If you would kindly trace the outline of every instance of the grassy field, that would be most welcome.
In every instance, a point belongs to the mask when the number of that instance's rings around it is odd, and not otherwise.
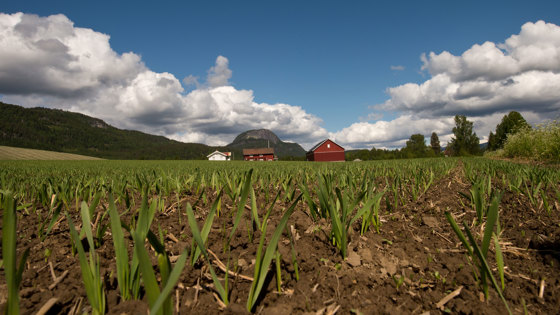
[[[12,147],[4,146],[0,146],[0,160],[102,160],[98,158],[80,155],[75,154],[63,153],[41,150],[29,149]]]
[[[480,314],[556,314],[560,303],[560,216],[560,169],[479,158],[439,158],[351,163],[259,162],[163,161],[0,161],[0,208],[2,232],[2,260],[0,264],[0,313],[36,313],[45,308],[51,313],[170,314],[208,313],[245,314],[336,314],[442,314],[449,313]]]

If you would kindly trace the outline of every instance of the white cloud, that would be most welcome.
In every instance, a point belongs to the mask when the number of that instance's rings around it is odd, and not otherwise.
[[[141,72],[146,71],[138,55],[131,53],[119,55],[112,50],[109,45],[109,36],[87,29],[74,27],[72,22],[63,15],[54,15],[45,18],[21,13],[17,13],[12,15],[0,14],[0,93],[21,95],[32,94],[39,94],[60,97],[76,97],[86,95],[104,86],[109,86],[122,83],[132,79]]]
[[[185,86],[194,86],[197,88],[201,87],[200,86],[200,84],[198,80],[198,77],[191,75],[190,75],[186,77],[182,81]]]
[[[459,56],[447,52],[423,54],[421,58],[423,63],[422,70],[427,70],[432,77],[420,84],[408,83],[387,89],[390,99],[383,103],[373,107],[376,111],[390,111],[403,115],[392,121],[380,121],[370,124],[364,122],[355,124],[334,134],[340,142],[358,146],[362,144],[381,146],[402,143],[413,133],[432,134],[429,129],[440,130],[444,133],[450,133],[453,126],[451,119],[456,114],[465,115],[476,124],[474,129],[484,142],[489,132],[494,129],[504,115],[513,110],[521,112],[527,120],[533,123],[560,116],[560,26],[540,21],[524,24],[519,34],[511,36],[503,43],[486,42],[480,45],[476,44]]]
[[[3,101],[28,106],[41,106],[61,108],[101,118],[120,128],[134,129],[167,136],[178,140],[219,145],[228,144],[238,133],[254,128],[267,128],[273,130],[283,139],[295,141],[308,146],[327,135],[326,130],[320,126],[321,120],[300,107],[286,104],[255,103],[252,90],[237,90],[229,84],[232,74],[227,57],[217,56],[216,64],[209,69],[206,82],[201,84],[195,76],[189,76],[182,80],[186,86],[195,85],[195,89],[186,94],[181,82],[171,73],[156,73],[146,67],[139,56],[133,53],[117,54],[109,45],[109,36],[90,29],[76,27],[65,15],[55,15],[47,17],[17,13],[13,14],[0,14],[0,93]]]
[[[229,80],[232,76],[232,72],[229,68],[229,63],[228,59],[222,56],[218,56],[216,61],[216,65],[211,68],[208,72],[207,80],[210,87],[214,87],[225,86],[229,85]]]
[[[77,27],[64,14],[47,17],[18,13],[13,14],[0,14],[0,93],[2,101],[27,106],[41,106],[61,108],[101,118],[120,128],[135,129],[184,141],[221,145],[229,143],[235,135],[248,129],[267,128],[277,133],[282,139],[298,142],[307,148],[329,136],[348,148],[377,147],[393,148],[402,146],[412,133],[420,133],[428,137],[433,131],[437,132],[443,144],[450,139],[454,115],[463,114],[475,123],[475,130],[483,140],[509,110],[518,110],[531,122],[537,122],[545,118],[555,118],[560,111],[560,27],[542,21],[524,24],[519,34],[512,35],[502,43],[487,42],[474,45],[458,57],[446,51],[437,54],[433,52],[421,56],[423,68],[431,77],[421,84],[409,83],[386,89],[390,99],[373,107],[374,111],[358,122],[336,132],[329,133],[321,126],[322,120],[299,106],[255,102],[252,90],[237,89],[231,85],[232,72],[227,57],[218,56],[215,64],[208,71],[205,83],[194,76],[187,76],[182,83],[173,74],[152,72],[142,61],[139,55],[131,52],[119,54],[110,47],[109,36],[90,29]],[[395,115],[399,116],[388,122],[379,119]],[[400,71],[405,67],[392,65],[391,70]],[[186,93],[185,87],[195,88]]]
[[[454,124],[453,118],[437,119],[419,119],[411,115],[403,115],[391,121],[378,121],[374,123],[361,122],[353,124],[335,133],[331,133],[331,137],[338,143],[344,144],[348,146],[347,148],[370,148],[374,146],[377,148],[389,148],[402,147],[412,134],[420,133],[429,136],[433,132],[437,133],[442,143],[450,138],[450,134]]]

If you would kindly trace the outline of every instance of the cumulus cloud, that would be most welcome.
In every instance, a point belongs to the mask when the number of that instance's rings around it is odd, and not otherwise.
[[[112,50],[109,45],[109,36],[87,29],[74,27],[72,22],[63,15],[55,15],[44,18],[32,15],[18,13],[12,15],[0,14],[0,94],[39,94],[60,97],[78,97],[87,95],[102,86],[109,86],[133,79],[139,73],[146,70],[138,55],[131,53],[119,55]]]
[[[186,77],[185,77],[182,82],[187,87],[191,86],[195,86],[198,89],[200,86],[200,84],[197,76],[190,75]]]
[[[206,82],[200,84],[197,77],[189,76],[183,79],[184,86],[195,86],[194,90],[186,93],[180,81],[171,73],[157,73],[146,67],[139,56],[131,52],[119,54],[110,47],[109,36],[90,29],[77,27],[64,15],[54,15],[46,17],[21,13],[11,14],[0,14],[0,93],[3,101],[28,106],[40,106],[61,108],[101,118],[120,128],[135,129],[166,136],[183,141],[222,145],[229,143],[237,133],[254,128],[270,128],[284,139],[296,141],[308,146],[328,134],[320,125],[322,120],[299,107],[286,104],[256,103],[251,90],[239,90],[230,85],[232,74],[227,57],[218,56],[215,65],[209,69]]]
[[[422,55],[423,64],[422,69],[427,70],[432,77],[421,84],[410,83],[387,89],[391,98],[379,107],[388,110],[410,112],[425,116],[451,115],[455,113],[476,116],[482,116],[501,111],[526,109],[530,106],[532,112],[541,113],[557,112],[560,108],[560,33],[560,27],[539,20],[538,22],[524,24],[519,35],[513,35],[501,44],[486,42],[481,45],[476,44],[459,56],[455,56],[445,51],[439,54],[432,52],[428,56]]]
[[[216,61],[216,64],[208,71],[208,75],[207,80],[210,87],[216,87],[229,85],[229,80],[232,76],[232,72],[229,68],[229,63],[228,59],[222,56],[219,56]]]
[[[321,125],[321,119],[300,107],[282,103],[272,104],[255,102],[254,91],[234,88],[231,84],[232,73],[227,57],[219,55],[202,82],[193,74],[180,81],[172,73],[151,71],[142,61],[140,56],[132,52],[119,54],[111,48],[108,35],[77,26],[64,15],[41,16],[17,13],[0,15],[0,96],[2,101],[27,106],[40,106],[60,108],[101,118],[120,128],[134,129],[165,136],[182,141],[222,145],[229,143],[237,133],[253,128],[270,128],[283,139],[298,142],[307,148],[328,136],[348,148],[387,148],[402,147],[411,134],[420,133],[428,137],[435,130],[443,144],[450,139],[454,115],[463,114],[475,123],[475,130],[483,140],[506,113],[516,109],[531,123],[557,117],[560,109],[560,26],[541,21],[523,24],[519,34],[512,35],[502,43],[487,42],[474,45],[459,56],[446,51],[421,55],[422,69],[430,75],[423,83],[408,83],[387,89],[389,100],[373,107],[374,111],[360,121],[338,131],[329,133]],[[396,72],[405,69],[399,65],[390,67]],[[380,119],[395,116],[393,120]]]
[[[355,124],[334,134],[342,143],[346,142],[353,146],[372,144],[381,146],[402,143],[413,133],[421,133],[427,136],[433,131],[449,134],[453,126],[452,117],[458,114],[465,115],[475,123],[474,129],[484,142],[489,132],[494,129],[504,115],[513,110],[521,112],[528,121],[534,123],[560,116],[560,26],[542,21],[524,24],[519,34],[512,35],[502,43],[487,42],[474,45],[459,56],[444,51],[438,54],[433,52],[421,55],[422,69],[429,73],[430,78],[420,84],[408,83],[386,89],[390,99],[372,108],[378,110],[399,113],[400,117],[392,121],[384,122],[380,121],[370,124],[364,122]]]
[[[419,119],[413,115],[403,115],[391,121],[378,121],[374,123],[360,122],[354,124],[339,131],[329,134],[339,143],[345,144],[350,148],[389,148],[402,147],[412,134],[420,133],[429,136],[433,132],[437,133],[442,143],[449,140],[451,136],[451,131],[454,125],[453,118],[437,119]]]

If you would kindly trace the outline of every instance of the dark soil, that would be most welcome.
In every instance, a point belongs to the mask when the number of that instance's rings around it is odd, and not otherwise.
[[[450,211],[458,222],[474,222],[475,213],[460,192],[468,193],[470,186],[464,178],[460,168],[456,168],[445,177],[435,182],[429,190],[416,201],[388,212],[383,202],[380,233],[370,230],[361,237],[359,220],[351,227],[350,260],[343,260],[329,238],[330,228],[327,222],[312,222],[306,202],[300,202],[288,223],[296,232],[295,246],[299,265],[299,282],[295,278],[295,272],[291,259],[289,239],[284,235],[278,247],[282,257],[282,291],[277,291],[275,273],[271,270],[266,289],[254,311],[263,314],[299,314],[304,313],[337,314],[420,314],[425,313],[506,314],[506,309],[494,289],[490,288],[489,301],[484,301],[481,288],[474,279],[472,267],[459,241],[444,216],[444,211]],[[505,296],[513,312],[520,315],[525,309],[531,314],[557,314],[560,309],[560,224],[557,204],[550,217],[543,209],[534,209],[526,196],[505,192],[500,208],[501,239],[506,265]],[[58,299],[48,314],[68,313],[79,304],[88,311],[89,305],[82,282],[80,267],[77,256],[72,255],[67,221],[63,218],[43,243],[37,235],[39,218],[35,212],[18,217],[18,254],[26,248],[31,249],[20,290],[20,301],[22,314],[34,314],[52,298]],[[201,260],[194,267],[187,264],[172,295],[179,313],[213,314],[220,312],[231,314],[246,313],[246,303],[252,282],[230,275],[230,305],[223,309],[217,301],[208,269]],[[250,243],[247,230],[250,219],[247,210],[234,238],[229,255],[223,251],[225,239],[232,227],[232,217],[224,210],[233,208],[231,200],[224,198],[223,214],[215,220],[210,234],[209,247],[223,263],[228,263],[241,274],[252,277],[255,258],[260,234],[256,233]],[[118,289],[112,239],[109,229],[97,251],[100,257],[109,314],[148,314],[147,299],[139,301],[121,301]],[[165,246],[170,256],[175,256],[191,246],[191,235],[184,210],[186,202],[195,203],[196,196],[183,196],[181,212],[176,209],[174,196],[166,204],[166,211],[157,213],[151,230],[157,235],[159,225],[167,237]],[[278,202],[270,218],[268,233],[272,232],[289,203]],[[462,291],[439,309],[435,304],[462,285]],[[200,226],[210,208],[210,204],[195,207]],[[68,273],[54,288],[49,263],[53,266],[55,277]],[[5,280],[0,280],[0,304],[6,301]],[[495,268],[494,249],[491,245],[489,261]],[[543,284],[545,288],[541,299],[538,292]],[[81,222],[75,210],[73,222]],[[124,222],[130,221],[130,215],[125,215]],[[50,257],[44,256],[47,249],[51,251]],[[140,204],[140,197],[136,196],[136,205]],[[220,278],[225,275],[217,268]],[[402,276],[404,282],[396,286]],[[108,217],[101,224],[108,224]],[[4,279],[3,269],[0,278]]]

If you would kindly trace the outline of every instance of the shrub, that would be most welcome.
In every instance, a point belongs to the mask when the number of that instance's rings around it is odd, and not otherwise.
[[[503,154],[507,157],[520,157],[538,160],[542,161],[549,160],[557,161],[560,160],[560,121],[554,120],[542,125],[537,126],[535,129],[525,129],[513,135],[509,135],[505,144]]]

